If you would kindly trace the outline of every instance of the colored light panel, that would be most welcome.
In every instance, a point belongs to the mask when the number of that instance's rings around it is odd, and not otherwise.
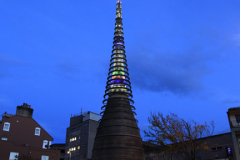
[[[125,73],[121,71],[116,71],[111,74],[115,75],[119,74],[124,75]]]

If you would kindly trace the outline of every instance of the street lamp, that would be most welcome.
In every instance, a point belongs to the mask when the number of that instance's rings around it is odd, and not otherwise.
[[[67,154],[70,154],[70,160],[71,160],[71,152],[69,151],[68,150]]]

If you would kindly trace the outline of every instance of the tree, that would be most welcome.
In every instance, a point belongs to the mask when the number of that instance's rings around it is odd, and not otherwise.
[[[149,131],[144,131],[146,137],[149,137],[149,141],[155,144],[160,145],[161,150],[168,153],[177,153],[181,155],[184,159],[191,160],[195,160],[197,156],[197,151],[201,149],[208,150],[208,145],[204,137],[212,136],[214,129],[214,122],[212,121],[209,126],[206,122],[204,124],[200,124],[192,120],[186,121],[184,119],[180,118],[175,114],[171,113],[165,116],[160,112],[156,113],[152,113],[148,119],[150,124]]]

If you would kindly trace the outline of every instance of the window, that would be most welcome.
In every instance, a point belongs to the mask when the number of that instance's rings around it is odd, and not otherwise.
[[[235,115],[237,123],[240,123],[240,115]]]
[[[3,127],[3,131],[9,131],[10,129],[10,123],[9,122],[5,122]]]
[[[8,138],[4,137],[2,137],[1,140],[7,141]]]
[[[43,155],[42,154],[41,160],[49,160],[49,156]]]
[[[72,133],[74,131],[73,128],[70,132]]]
[[[36,127],[35,130],[35,135],[40,136],[40,130],[42,130],[38,127]]]
[[[77,128],[75,128],[75,131],[77,131]]]
[[[211,150],[214,151],[218,151],[222,150],[222,146],[218,146],[216,147],[212,147]]]
[[[41,148],[46,149],[48,148],[48,140],[43,140],[43,147]]]
[[[81,130],[81,126],[80,125],[79,130]]]
[[[77,148],[79,151],[80,147],[80,146],[78,146]]]
[[[83,125],[85,126],[89,125],[87,124],[87,123]]]
[[[88,145],[87,144],[83,144],[84,147]]]
[[[10,152],[9,160],[18,160],[18,157],[19,153],[17,152]]]
[[[196,160],[201,160],[201,151],[200,150],[196,150]]]
[[[76,141],[77,137],[72,137],[74,138],[70,138],[70,142]]]
[[[69,151],[75,151],[76,149],[76,147],[72,147],[74,148],[69,148]]]
[[[87,136],[89,134],[85,133],[84,136]]]

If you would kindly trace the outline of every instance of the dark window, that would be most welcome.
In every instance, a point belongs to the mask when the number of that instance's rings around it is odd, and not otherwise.
[[[240,123],[240,115],[236,115],[236,117],[235,115],[237,123]]]
[[[72,128],[71,133],[74,131]]]
[[[201,160],[201,151],[200,150],[196,150],[196,160]]]
[[[216,147],[212,147],[211,149],[212,151],[216,151]]]
[[[216,147],[212,147],[211,150],[214,151],[218,151],[222,150],[222,146],[218,146]]]
[[[89,134],[85,133],[84,136],[87,136]]]
[[[77,131],[77,128],[75,128],[75,131]]]
[[[87,157],[86,156],[86,155],[87,154],[83,155],[83,158]]]
[[[216,148],[218,149],[216,150],[222,150],[222,146],[220,146]]]
[[[87,124],[87,123],[83,125],[85,126],[89,125]]]
[[[80,125],[79,130],[81,130],[81,126]]]
[[[87,146],[87,144],[83,144],[83,146]]]

